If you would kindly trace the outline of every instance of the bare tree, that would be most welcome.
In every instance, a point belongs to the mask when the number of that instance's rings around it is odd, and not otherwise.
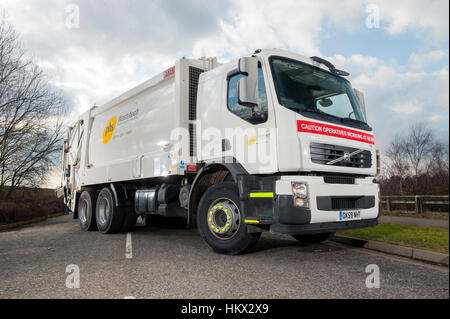
[[[436,195],[443,194],[448,194],[449,164],[449,150],[448,143],[439,142],[436,138],[432,130],[422,123],[411,126],[408,132],[396,135],[387,148],[386,152],[387,160],[385,163],[385,168],[384,175],[380,183],[383,189],[393,195],[401,194],[399,195],[432,194]]]
[[[413,172],[416,177],[420,175],[421,171],[424,167],[422,166],[426,161],[428,157],[432,156],[432,152],[435,147],[436,143],[434,135],[432,130],[427,127],[423,123],[419,123],[410,127],[409,134],[405,137],[404,142],[404,151],[409,159]]]
[[[428,173],[433,175],[438,172],[442,172],[444,174],[449,175],[449,152],[448,145],[446,146],[441,142],[436,142],[431,149],[431,155],[429,158],[427,165],[426,165],[428,169]]]
[[[0,25],[0,194],[5,193],[5,187],[8,186],[7,195],[17,186],[38,186],[44,181],[50,168],[54,165],[56,156],[60,149],[61,138],[63,133],[62,122],[66,111],[65,102],[62,94],[51,87],[40,69],[30,59],[26,57],[18,42],[18,37],[12,26],[1,20]]]
[[[404,178],[409,174],[410,166],[406,157],[404,143],[405,145],[405,138],[398,133],[388,146],[386,153],[388,159],[385,164],[387,176],[390,178],[394,178],[394,177],[398,180],[399,194],[403,194],[403,182]]]

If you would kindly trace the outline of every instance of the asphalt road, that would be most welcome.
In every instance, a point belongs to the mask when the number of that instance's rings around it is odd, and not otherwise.
[[[78,222],[69,216],[62,216],[18,229],[0,232],[0,298],[190,298],[449,298],[449,269],[330,242],[313,245],[300,244],[289,237],[264,233],[254,251],[246,255],[234,256],[217,255],[204,244],[196,231],[164,226],[138,227],[131,235],[127,246],[127,234],[103,235],[97,232],[83,232],[79,229]],[[366,266],[370,264],[378,265],[380,272],[380,288],[366,288]],[[71,264],[78,265],[80,272],[80,288],[66,288],[66,278],[72,273],[66,273],[66,267]]]

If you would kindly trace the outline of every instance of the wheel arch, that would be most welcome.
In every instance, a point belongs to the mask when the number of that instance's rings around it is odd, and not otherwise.
[[[196,222],[196,214],[199,202],[204,192],[210,187],[223,181],[230,180],[237,182],[237,175],[248,174],[241,164],[235,162],[231,163],[223,162],[213,162],[203,165],[198,172],[192,184],[189,195],[187,219],[188,226],[194,227]]]

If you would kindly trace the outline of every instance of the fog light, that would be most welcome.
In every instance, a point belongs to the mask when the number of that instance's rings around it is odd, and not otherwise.
[[[294,197],[294,205],[300,207],[302,207],[306,206],[306,200],[303,199],[299,197]]]
[[[292,191],[295,196],[303,199],[308,197],[308,192],[307,185],[303,183],[292,183]]]

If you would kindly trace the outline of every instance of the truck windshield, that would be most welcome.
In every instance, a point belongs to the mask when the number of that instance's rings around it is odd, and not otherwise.
[[[286,58],[278,57],[270,57],[270,63],[279,103],[284,106],[292,110],[305,116],[342,124],[368,130],[372,130],[367,124],[364,114],[353,90],[349,82],[343,78],[321,69],[304,63]]]

